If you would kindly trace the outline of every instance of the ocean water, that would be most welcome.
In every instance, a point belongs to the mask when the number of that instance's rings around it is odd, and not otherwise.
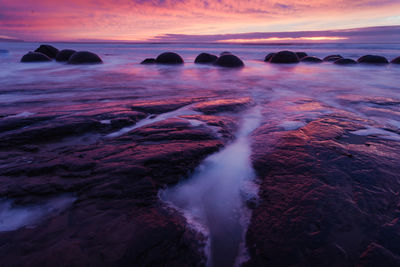
[[[400,141],[400,65],[389,64],[384,66],[368,65],[338,66],[331,63],[278,65],[262,62],[266,54],[282,50],[303,51],[310,55],[320,57],[335,54],[354,59],[367,54],[383,55],[390,60],[400,55],[400,44],[298,44],[286,45],[172,44],[93,44],[59,43],[52,44],[60,49],[88,50],[96,53],[105,61],[102,65],[80,66],[63,64],[55,62],[45,63],[19,63],[20,58],[26,53],[38,47],[38,43],[0,43],[0,118],[15,117],[30,117],[51,111],[66,116],[75,113],[80,105],[87,111],[106,105],[123,106],[139,100],[160,100],[165,101],[189,97],[201,97],[212,99],[250,97],[257,111],[256,124],[247,113],[235,114],[240,127],[235,140],[223,150],[207,158],[186,182],[161,192],[161,199],[186,213],[189,222],[208,228],[204,232],[210,234],[209,254],[209,265],[217,264],[216,253],[232,254],[226,261],[230,264],[241,261],[235,255],[246,253],[239,251],[251,212],[244,207],[241,196],[248,180],[256,179],[250,162],[251,149],[251,131],[264,123],[279,127],[284,131],[295,130],[318,118],[329,114],[342,113],[363,125],[365,129],[352,132],[357,135],[375,135],[383,139]],[[229,69],[208,65],[197,65],[192,62],[200,52],[219,54],[224,51],[229,51],[238,56],[244,61],[245,67],[238,69]],[[104,137],[111,138],[120,136],[136,128],[165,119],[198,113],[187,106],[180,109],[143,120],[134,125],[123,128]],[[182,66],[140,65],[143,59],[156,56],[165,51],[178,52],[186,62]],[[227,252],[218,243],[228,235],[233,236],[229,231],[236,232],[236,246]],[[224,228],[227,219],[232,223],[226,234],[214,229]],[[202,193],[210,195],[205,203]],[[230,221],[230,215],[236,218]],[[28,225],[25,221],[19,225]],[[220,203],[221,207],[212,203]]]

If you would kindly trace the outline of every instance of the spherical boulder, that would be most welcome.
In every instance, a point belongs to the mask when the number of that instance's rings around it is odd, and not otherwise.
[[[63,49],[65,50],[61,50],[57,55],[55,59],[57,60],[55,61],[62,62],[67,62],[72,55],[77,51],[69,49]]]
[[[21,59],[20,62],[28,63],[35,62],[48,62],[53,60],[46,55],[38,52],[29,52],[29,53],[24,55]]]
[[[216,60],[215,64],[222,67],[228,67],[232,68],[237,67],[243,67],[244,65],[243,61],[241,59],[234,55],[230,54],[226,54],[221,56]]]
[[[97,55],[91,52],[87,51],[78,51],[80,52],[75,52],[75,53],[71,55],[68,61],[68,64],[99,64],[103,63],[102,59]]]
[[[183,64],[184,62],[180,55],[176,54],[178,53],[170,52],[166,52],[161,54],[155,59],[156,63],[161,64]]]
[[[224,51],[220,53],[220,56],[227,55],[231,55],[232,53],[228,51]]]
[[[333,63],[339,65],[352,65],[357,64],[357,61],[356,61],[352,59],[344,58],[342,58],[337,60]]]
[[[40,47],[35,50],[35,52],[39,52],[46,55],[50,58],[52,59],[56,58],[56,57],[59,52],[59,50],[53,46],[49,45],[40,45]]]
[[[400,56],[395,58],[390,62],[393,64],[400,64]]]
[[[299,61],[298,57],[294,52],[288,51],[281,51],[277,53],[276,53],[270,58],[269,62],[272,63],[281,63],[285,64],[292,63],[298,63]]]
[[[217,56],[207,53],[202,53],[198,55],[195,60],[194,63],[201,64],[205,64],[214,63],[218,58]]]
[[[299,59],[301,59],[308,56],[308,54],[304,52],[295,52],[295,53]]]
[[[357,61],[359,62],[357,63],[370,64],[388,64],[389,62],[385,57],[377,55],[367,55],[360,57]]]
[[[323,61],[319,58],[311,56],[308,56],[301,58],[300,62],[301,60],[301,62],[312,63],[322,63]]]
[[[273,57],[271,56],[275,55],[275,53],[270,53],[266,55],[264,59],[265,62],[269,62],[269,60]]]
[[[341,55],[328,55],[330,56],[326,56],[323,60],[324,61],[333,62],[343,58]]]
[[[140,64],[155,64],[156,63],[156,59],[152,58],[147,58],[143,60]]]

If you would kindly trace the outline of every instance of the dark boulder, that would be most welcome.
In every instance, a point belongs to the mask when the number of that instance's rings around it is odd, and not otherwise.
[[[47,62],[51,61],[51,57],[50,59],[47,55],[37,52],[29,52],[29,53],[24,55],[21,59],[21,62]]]
[[[176,54],[178,53],[170,52],[166,52],[161,54],[156,58],[155,62],[159,64],[183,64],[184,62],[180,55]]]
[[[152,58],[147,58],[143,60],[140,64],[155,64],[156,63],[156,59]]]
[[[227,55],[231,55],[232,53],[228,51],[224,51],[220,53],[220,56]]]
[[[53,59],[56,58],[56,57],[59,52],[60,51],[56,48],[50,45],[40,45],[40,47],[35,50],[35,52],[39,52],[48,56],[48,57]]]
[[[85,51],[78,51],[80,52],[75,52],[69,59],[68,63],[71,64],[98,64],[102,63],[102,62],[101,58],[97,55],[91,52]]]
[[[268,53],[270,54],[266,55],[264,60],[265,62],[269,62],[269,61],[272,57],[273,55],[274,57],[275,53]]]
[[[61,62],[67,62],[72,55],[77,51],[69,49],[65,49],[63,50],[62,50],[58,53],[56,57],[56,61]]]
[[[340,65],[353,65],[358,63],[354,60],[352,59],[342,58],[337,60],[333,63],[335,64]]]
[[[393,64],[400,64],[400,55],[399,57],[395,58],[390,62]]]
[[[341,55],[330,55],[328,56],[327,56],[322,60],[325,61],[333,62],[343,58]]]
[[[311,56],[307,56],[305,57],[304,57],[300,60],[301,62],[312,63],[322,63],[323,61],[319,58]]]
[[[241,59],[234,55],[230,54],[226,54],[219,57],[215,63],[216,65],[224,67],[243,67],[244,65],[243,61]]]
[[[308,54],[304,52],[295,52],[295,53],[299,59],[301,59],[308,56]]]
[[[217,56],[207,53],[200,53],[196,58],[194,62],[200,64],[214,63],[218,58]]]
[[[367,55],[360,57],[357,61],[359,62],[357,63],[370,64],[388,64],[389,62],[385,57],[377,55]]]
[[[270,60],[271,63],[298,63],[299,61],[298,57],[296,54],[296,53],[289,51],[280,51],[272,56]]]

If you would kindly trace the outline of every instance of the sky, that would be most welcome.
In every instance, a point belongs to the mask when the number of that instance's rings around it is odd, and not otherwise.
[[[365,28],[369,28],[367,37],[356,37],[364,41],[380,40],[393,40],[395,33],[390,33],[394,29],[398,31],[399,27],[382,28],[377,26],[391,26],[400,25],[400,0],[67,0],[0,0],[0,38],[15,38],[27,41],[91,41],[95,40],[148,41],[182,41],[243,42],[322,41],[339,42],[354,41],[353,35],[356,31],[366,34]],[[355,29],[349,34],[345,29]],[[379,33],[375,37],[370,33]],[[398,42],[400,38],[397,33]]]

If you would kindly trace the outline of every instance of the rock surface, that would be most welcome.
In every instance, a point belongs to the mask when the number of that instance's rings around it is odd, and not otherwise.
[[[70,58],[76,51],[74,50],[69,49],[66,49],[59,51],[55,59],[56,61],[61,62],[68,62]]]
[[[299,61],[298,57],[294,52],[288,51],[281,51],[277,53],[276,53],[270,58],[269,62],[274,63],[288,64],[293,63],[298,63]]]
[[[399,57],[395,58],[392,60],[391,61],[392,64],[400,64],[400,55]]]
[[[296,56],[297,54],[298,59],[301,59],[308,56],[308,54],[304,52],[295,52]]]
[[[84,64],[99,64],[103,63],[102,59],[97,55],[91,52],[87,51],[80,51],[71,55],[68,61],[68,64],[77,64],[75,65]]]
[[[343,58],[341,55],[328,55],[330,56],[326,56],[323,60],[324,61],[333,62]]]
[[[323,61],[319,58],[311,56],[308,56],[301,58],[300,62],[301,60],[301,62],[314,63],[322,63]]]
[[[377,55],[367,55],[360,57],[357,61],[359,62],[357,63],[370,64],[388,64],[389,62],[385,57]]]
[[[218,58],[217,56],[207,53],[200,53],[195,59],[194,63],[203,64],[207,64],[214,63]]]
[[[35,52],[39,52],[48,56],[49,58],[54,59],[57,55],[59,52],[59,50],[53,46],[49,45],[40,45],[40,47],[35,50]]]
[[[400,236],[398,218],[400,204],[397,195],[400,189],[399,177],[400,167],[397,163],[397,151],[400,147],[397,141],[385,141],[373,136],[355,136],[351,132],[363,128],[350,117],[336,115],[315,120],[300,129],[286,132],[278,132],[267,124],[261,127],[254,133],[253,160],[260,182],[260,203],[253,211],[251,222],[247,235],[247,242],[251,259],[245,266],[375,266],[380,263],[390,267],[398,264],[400,249],[395,245]]]
[[[223,67],[235,68],[244,66],[244,64],[242,60],[236,56],[231,54],[225,54],[221,56],[215,61],[215,65]]]
[[[32,62],[47,62],[51,61],[51,58],[50,58],[44,54],[37,52],[29,52],[29,53],[24,55],[21,59],[21,62],[27,63]]]
[[[356,61],[352,59],[344,58],[340,58],[342,59],[339,59],[335,61],[334,60],[334,64],[341,65],[352,65],[357,64],[357,61]]]
[[[155,64],[156,63],[156,59],[152,58],[147,58],[143,60],[140,64]]]
[[[183,64],[184,62],[180,55],[176,54],[178,53],[168,52],[166,52],[161,54],[155,59],[156,63],[161,64]]]

